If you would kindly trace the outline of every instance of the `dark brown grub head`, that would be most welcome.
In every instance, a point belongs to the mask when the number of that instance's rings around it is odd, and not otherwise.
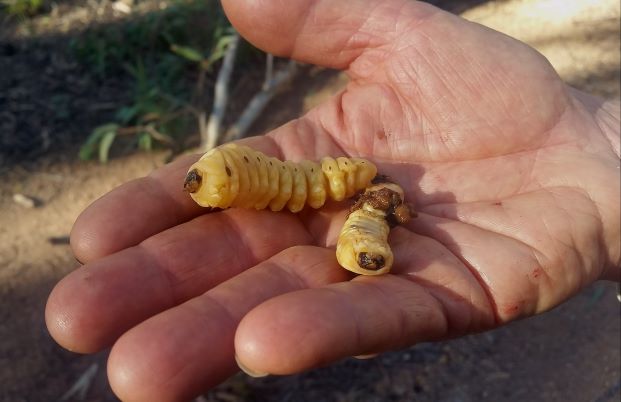
[[[354,205],[350,208],[350,212],[360,209],[366,204],[376,209],[384,211],[388,211],[401,202],[399,194],[387,188],[382,188],[378,190],[364,193],[359,196]]]
[[[201,176],[197,169],[192,169],[186,176],[184,183],[184,190],[190,193],[195,193],[200,187],[202,180]]]
[[[374,271],[382,269],[385,265],[385,260],[382,255],[373,253],[362,252],[358,254],[358,264],[361,268]]]

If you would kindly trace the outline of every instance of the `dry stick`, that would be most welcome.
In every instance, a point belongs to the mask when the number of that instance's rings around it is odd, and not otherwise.
[[[228,85],[233,69],[236,51],[239,41],[239,35],[236,31],[229,44],[215,84],[214,99],[213,108],[205,129],[201,131],[201,148],[205,152],[216,146],[220,135],[222,121],[228,100]],[[199,125],[204,127],[204,117],[199,117]]]
[[[121,136],[126,135],[135,135],[142,132],[146,132],[150,134],[152,138],[170,146],[174,146],[175,142],[171,137],[158,131],[151,125],[139,125],[135,126],[127,127],[122,127],[117,130],[117,135]]]
[[[274,58],[272,54],[268,52],[266,59],[266,71],[265,78],[264,82],[262,86],[262,90],[268,90],[272,82],[273,78],[273,60]]]
[[[229,128],[224,138],[224,142],[236,140],[244,137],[251,125],[280,88],[290,81],[296,73],[296,64],[292,59],[285,68],[277,72],[270,81],[260,92],[255,95],[234,125]]]
[[[92,363],[88,368],[65,394],[61,397],[60,401],[77,400],[84,400],[89,389],[90,388],[97,373],[99,366],[97,363]]]

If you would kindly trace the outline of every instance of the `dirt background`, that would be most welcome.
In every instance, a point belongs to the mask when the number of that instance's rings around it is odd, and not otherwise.
[[[61,2],[48,13],[29,25],[0,25],[0,401],[57,401],[90,366],[98,369],[84,401],[116,401],[106,382],[105,369],[106,352],[90,356],[75,355],[58,347],[46,332],[43,316],[46,297],[56,282],[77,266],[65,241],[75,217],[93,200],[123,182],[145,174],[165,162],[167,151],[118,156],[106,165],[77,161],[77,148],[94,126],[110,120],[112,110],[127,99],[127,83],[121,78],[101,83],[81,71],[64,49],[75,28],[91,22],[91,16],[114,20],[120,16],[104,12],[107,1]],[[497,330],[446,342],[424,344],[364,361],[349,359],[329,367],[294,376],[252,379],[240,373],[202,397],[203,401],[534,401],[617,401],[621,399],[620,310],[615,284],[600,282],[591,286],[567,303],[549,313],[512,324]],[[620,50],[620,6],[618,0],[569,1],[553,0],[508,0],[500,1],[435,1],[437,5],[525,41],[544,53],[568,83],[583,90],[606,97],[619,97]],[[252,127],[252,134],[259,134],[304,112],[343,86],[347,78],[333,72],[308,68],[271,104],[267,113]],[[35,208],[27,208],[12,199],[17,192],[35,198]]]

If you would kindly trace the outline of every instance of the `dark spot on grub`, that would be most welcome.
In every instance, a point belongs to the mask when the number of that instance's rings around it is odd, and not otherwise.
[[[232,173],[229,167],[227,166],[225,166],[225,170],[227,175],[230,177],[232,176]]]
[[[246,163],[249,163],[249,159],[245,156],[243,157]]]
[[[184,190],[190,193],[195,193],[200,187],[202,180],[201,176],[197,169],[192,169],[186,176],[184,183]]]
[[[378,270],[384,267],[385,263],[385,260],[383,256],[378,254],[364,252],[358,253],[358,264],[361,268],[369,270]]]

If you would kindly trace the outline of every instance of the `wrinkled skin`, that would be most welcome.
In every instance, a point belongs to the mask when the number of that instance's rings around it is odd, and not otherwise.
[[[217,384],[237,370],[235,355],[248,372],[287,374],[330,363],[346,356],[369,354],[488,329],[553,308],[596,279],[620,279],[618,102],[605,102],[572,89],[563,83],[543,56],[516,40],[422,3],[400,0],[293,0],[222,1],[228,16],[241,34],[263,50],[302,61],[346,70],[352,80],[344,91],[302,117],[247,143],[271,155],[296,159],[340,154],[368,157],[405,188],[407,201],[415,200],[418,218],[390,233],[396,263],[390,276],[353,278],[336,264],[333,247],[348,206],[339,204],[297,214],[242,210],[205,213],[180,190],[187,168],[197,158],[184,158],[114,190],[91,205],[76,221],[71,237],[72,250],[85,265],[61,280],[50,296],[45,317],[52,336],[67,349],[89,353],[113,345],[108,368],[111,386],[124,401],[185,400]]]

